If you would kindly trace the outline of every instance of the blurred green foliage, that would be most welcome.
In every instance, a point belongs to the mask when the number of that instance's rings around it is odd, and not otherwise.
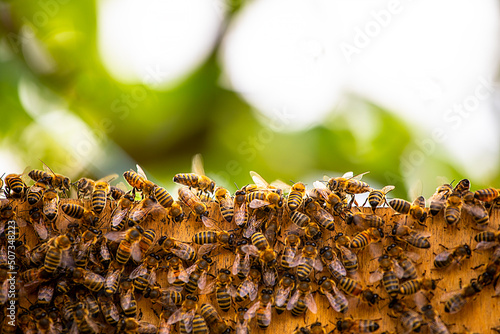
[[[23,163],[40,168],[39,158],[58,171],[76,177],[80,175],[99,177],[111,172],[121,173],[139,163],[153,179],[170,188],[173,184],[171,178],[176,172],[190,172],[191,157],[198,152],[203,154],[207,174],[234,191],[233,182],[240,186],[250,182],[249,170],[256,170],[269,181],[276,179],[310,182],[325,175],[337,176],[352,169],[355,173],[371,171],[365,178],[377,188],[391,183],[398,187],[390,196],[405,197],[411,182],[421,178],[427,184],[424,193],[429,196],[438,184],[434,176],[441,175],[449,180],[462,178],[459,168],[454,168],[440,149],[425,158],[424,163],[404,172],[400,163],[404,153],[418,137],[418,133],[393,114],[359,97],[353,97],[323,124],[301,132],[275,132],[256,118],[254,111],[238,94],[221,87],[218,83],[221,72],[217,46],[203,64],[176,85],[165,91],[153,90],[143,85],[127,85],[114,80],[103,67],[96,47],[96,3],[87,1],[20,1],[0,2],[0,107],[2,119],[1,144],[16,154]],[[100,148],[101,154],[93,155],[83,150],[75,153],[53,133],[54,127],[66,127],[65,123],[42,127],[38,117],[61,105],[88,125],[92,132],[88,134],[90,146]],[[36,42],[48,53],[50,71],[34,70],[33,60],[26,57],[28,47]],[[35,87],[39,95],[53,104],[35,106],[32,110],[25,110],[21,87]],[[368,135],[357,127],[363,115],[359,110],[364,110],[377,124]],[[242,1],[233,1],[229,7],[231,16],[241,7]],[[500,183],[498,174],[494,181]],[[485,186],[476,182],[475,187]]]

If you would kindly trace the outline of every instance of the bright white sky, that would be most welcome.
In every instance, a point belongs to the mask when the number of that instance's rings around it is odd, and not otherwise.
[[[423,134],[422,138],[432,138],[433,132],[440,131],[447,137],[441,143],[472,176],[483,176],[494,171],[499,163],[499,119],[492,106],[495,95],[492,82],[498,72],[500,19],[498,1],[440,0],[401,1],[363,0],[254,0],[249,3],[230,24],[220,55],[223,71],[222,84],[240,93],[243,98],[268,118],[285,109],[290,116],[288,129],[299,130],[320,123],[349,92],[365,97],[399,114]],[[200,65],[211,51],[224,20],[225,0],[162,1],[158,0],[100,0],[99,5],[99,48],[105,64],[111,74],[123,82],[145,82],[156,88],[168,87],[184,77]]]

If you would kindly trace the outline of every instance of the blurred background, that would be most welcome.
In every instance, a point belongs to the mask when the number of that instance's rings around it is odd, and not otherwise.
[[[0,1],[0,173],[22,172],[26,166],[42,168],[41,160],[56,171],[75,179],[83,175],[97,178],[141,165],[151,179],[172,190],[174,173],[191,171],[191,157],[197,153],[203,154],[206,174],[232,191],[252,181],[247,171],[255,170],[267,180],[302,181],[309,184],[325,175],[339,176],[350,170],[356,174],[371,171],[362,178],[373,186],[396,185],[391,197],[410,197],[409,192],[430,197],[438,184],[469,177],[474,189],[500,183],[500,104],[498,80],[500,57],[500,15],[499,0],[383,1],[307,0],[102,0],[98,1],[36,0]]]

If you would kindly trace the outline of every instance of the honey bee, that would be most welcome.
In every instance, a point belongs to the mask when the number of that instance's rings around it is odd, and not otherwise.
[[[144,198],[130,211],[129,216],[129,226],[137,225],[142,223],[151,212],[160,207],[155,197],[151,195]]]
[[[181,332],[187,333],[191,333],[193,329],[193,320],[195,316],[198,306],[197,307],[198,297],[191,295],[187,295],[180,308],[172,314],[169,318],[167,322],[168,325],[171,325],[181,321]]]
[[[168,261],[169,266],[169,270],[167,274],[167,278],[169,283],[175,287],[177,291],[181,290],[184,286],[189,280],[189,275],[186,271],[183,265],[181,260],[177,257],[171,254],[167,256],[166,260]]]
[[[189,276],[188,282],[186,282],[185,289],[188,294],[194,294],[199,286],[200,290],[202,290],[206,287],[206,277],[211,265],[212,265],[212,260],[205,255],[203,255],[201,259],[197,260],[193,265],[186,270],[186,271]]]
[[[384,219],[378,215],[359,212],[354,213],[347,213],[345,222],[349,225],[354,224],[358,229],[365,230],[371,228],[380,228],[384,227],[385,223]]]
[[[105,278],[97,274],[85,269],[76,267],[77,268],[69,268],[68,273],[69,277],[73,279],[77,283],[82,284],[91,291],[96,292],[101,290],[104,286]]]
[[[287,204],[290,211],[294,211],[296,210],[302,205],[303,199],[306,194],[306,188],[304,184],[300,182],[298,182],[293,185],[289,194],[288,195],[287,200]]]
[[[80,198],[90,198],[94,189],[95,181],[91,179],[82,177],[72,185],[76,186],[76,187],[79,199]]]
[[[292,266],[297,268],[297,276],[300,281],[308,277],[312,271],[313,267],[317,271],[322,271],[323,267],[320,258],[318,258],[318,253],[315,242],[306,242],[301,255],[293,262]]]
[[[359,297],[363,292],[364,288],[362,284],[358,281],[353,279],[346,276],[343,276],[339,273],[335,271],[333,272],[332,273],[332,278],[337,285],[338,288],[348,295],[353,296]]]
[[[183,294],[174,287],[170,287],[165,289],[158,286],[155,286],[146,288],[144,296],[151,300],[152,304],[156,304],[156,303],[160,304],[163,308],[169,309],[173,307],[180,307],[183,301]]]
[[[466,191],[463,196],[463,207],[464,211],[465,211],[471,215],[474,221],[478,226],[478,227],[483,228],[487,226],[489,222],[489,215],[484,205],[480,200],[476,199],[471,191]]]
[[[287,304],[287,310],[291,311],[292,316],[297,316],[304,313],[307,309],[314,314],[318,313],[317,312],[317,306],[315,301],[311,293],[312,289],[311,281],[308,277],[298,283],[295,291],[291,297]]]
[[[275,302],[275,308],[277,313],[280,314],[284,312],[286,308],[286,305],[290,299],[292,290],[295,288],[295,276],[287,272],[285,272],[279,282],[274,300]]]
[[[452,192],[453,188],[451,184],[444,184],[436,188],[435,193],[431,196],[429,200],[430,202],[429,212],[432,216],[436,216],[444,207],[447,199]]]
[[[446,202],[445,209],[444,213],[446,222],[450,225],[456,225],[461,218],[461,210],[463,205],[463,201],[459,192],[453,191],[451,195],[448,198]]]
[[[369,279],[370,283],[373,283],[381,279],[382,279],[382,284],[384,288],[388,295],[392,298],[396,298],[400,290],[399,280],[403,275],[402,269],[399,267],[395,267],[392,259],[386,254],[384,254],[378,259],[379,267],[376,271],[371,274]],[[395,268],[399,269],[397,272]]]
[[[417,232],[408,226],[399,224],[395,224],[392,230],[392,236],[398,241],[403,241],[413,246],[413,247],[425,249],[430,248],[430,243],[428,239],[430,235],[429,233],[421,233]]]
[[[235,192],[233,209],[234,213],[234,220],[237,226],[242,227],[247,223],[248,217],[247,205],[246,198],[246,194],[245,190],[239,190]]]
[[[37,181],[41,180],[51,185],[53,189],[58,190],[56,191],[64,192],[70,189],[71,184],[71,180],[67,177],[63,175],[55,173],[46,164],[42,162],[43,163],[43,167],[45,172],[42,174],[42,178],[38,180],[33,180]]]
[[[154,325],[146,321],[140,321],[131,316],[126,318],[121,318],[116,326],[118,333],[131,334],[141,333],[144,334],[155,334],[158,332],[158,328]],[[193,333],[197,333],[194,331],[193,329]],[[203,333],[208,333],[207,331]]]
[[[134,196],[129,192],[121,197],[118,201],[118,203],[111,215],[111,231],[119,231],[123,229],[127,220],[126,218],[130,211],[134,203]]]
[[[198,250],[198,255],[204,255],[209,253],[213,251],[216,247],[220,245],[224,247],[232,247],[234,243],[235,236],[229,231],[202,231],[197,233],[193,236],[192,241],[196,244],[201,245]]]
[[[205,175],[204,171],[202,158],[200,154],[198,154],[193,157],[192,164],[192,173],[176,174],[173,179],[174,182],[191,188],[196,188],[203,192],[213,193],[215,188],[215,182],[206,176]]]
[[[46,285],[41,285],[38,290],[38,295],[37,300],[37,304],[46,306],[50,304],[54,295],[55,288],[55,284],[44,284]]]
[[[400,288],[399,293],[402,295],[412,295],[422,290],[427,291],[435,290],[437,287],[438,280],[427,278],[416,279],[410,280],[400,284]]]
[[[116,326],[120,320],[120,315],[117,307],[110,298],[104,295],[100,295],[99,297],[98,295],[98,301],[104,318],[107,323],[112,326]]]
[[[156,188],[156,184],[148,180],[146,175],[142,168],[136,164],[137,172],[130,170],[124,173],[123,175],[128,184],[135,189],[142,192],[143,196],[148,196],[153,195],[154,189]]]
[[[238,285],[237,290],[237,296],[236,301],[240,302],[249,298],[252,302],[257,297],[258,291],[258,285],[261,279],[261,272],[257,266],[253,265],[250,269],[249,275]]]
[[[330,213],[324,209],[320,207],[318,203],[310,198],[307,198],[304,203],[306,213],[317,221],[319,225],[326,229],[330,231],[335,231],[334,218]]]
[[[44,191],[48,189],[48,185],[44,182],[38,180],[35,184],[28,188],[27,193],[27,198],[28,202],[30,205],[34,205],[39,202],[42,198],[44,193]]]
[[[137,301],[135,300],[134,289],[134,284],[132,283],[132,279],[128,278],[120,283],[120,305],[123,311],[127,317],[135,317],[137,313]]]
[[[485,231],[478,233],[474,238],[476,242],[478,242],[476,249],[482,250],[491,248],[496,246],[500,244],[500,232],[496,232]]]
[[[259,300],[252,305],[248,310],[244,316],[245,319],[250,320],[256,316],[258,326],[262,329],[267,329],[271,321],[271,309],[273,302],[273,293],[274,293],[272,289],[263,289],[260,295]]]
[[[244,307],[239,307],[235,315],[235,318],[234,323],[236,324],[235,329],[235,333],[238,334],[250,334],[249,320],[244,317],[249,308]]]
[[[262,264],[272,264],[276,259],[276,253],[273,248],[271,248],[267,240],[262,233],[256,232],[251,236],[252,245],[243,246],[242,249],[247,252],[254,256],[258,257]]]
[[[327,246],[326,246],[322,248],[321,248],[319,253],[322,260],[324,264],[328,269],[330,273],[334,272],[338,272],[340,275],[345,276],[347,275],[347,272],[343,264],[338,257],[336,253],[331,247]]]
[[[95,181],[93,189],[91,196],[92,204],[92,209],[96,214],[100,214],[106,205],[106,199],[110,192],[110,186],[109,182],[110,182],[119,176],[117,174],[113,174]]]
[[[265,207],[271,209],[281,208],[283,205],[283,199],[280,193],[268,190],[261,190],[253,192],[247,194],[247,200],[251,209],[257,209]]]
[[[391,312],[391,316],[398,318],[400,324],[405,333],[415,332],[419,332],[424,324],[425,323],[423,318],[420,314],[406,306],[402,301],[397,299],[393,299],[389,304],[389,308]]]
[[[174,200],[170,193],[164,188],[157,185],[154,189],[154,196],[160,205],[166,209],[170,208],[173,204]]]
[[[22,174],[9,174],[5,176],[5,187],[4,194],[5,194],[7,198],[21,198],[24,194],[26,191],[27,187],[23,178],[24,173]]]
[[[228,312],[230,308],[231,304],[231,297],[236,297],[237,293],[236,289],[231,285],[232,281],[231,272],[227,269],[220,269],[215,281],[212,282],[205,287],[201,292],[201,294],[206,294],[212,292],[215,286],[216,297],[217,303],[220,309],[224,312]]]
[[[410,216],[421,223],[423,223],[427,217],[427,214],[425,210],[425,199],[423,196],[419,196],[411,203],[405,200],[401,199],[393,199],[389,201],[389,205],[396,211],[401,214],[409,215]]]
[[[205,204],[201,202],[199,198],[187,187],[181,187],[178,191],[179,198],[185,205],[189,207],[194,214],[198,217],[200,217],[205,226],[209,228],[213,228],[214,224],[212,220],[208,217],[209,213]]]
[[[347,172],[341,177],[330,178],[328,181],[328,187],[332,192],[336,192],[352,194],[359,194],[369,192],[371,188],[366,182],[360,181],[363,175],[367,174],[367,172],[354,176],[352,172]]]
[[[420,306],[420,310],[421,310],[425,320],[426,320],[429,327],[431,333],[442,334],[450,334],[450,332],[445,324],[441,319],[439,315],[432,306],[431,304],[427,303],[424,305]]]
[[[120,241],[116,254],[115,260],[119,265],[123,265],[128,262],[131,256],[136,262],[141,262],[141,251],[139,247],[139,242],[144,231],[140,226],[135,226],[125,231],[113,232],[109,232],[104,236],[108,239],[116,242]]]
[[[371,333],[376,331],[379,329],[379,325],[376,320],[372,320],[354,319],[348,319],[338,320],[336,324],[336,330],[342,333],[348,332],[367,333]]]
[[[229,333],[230,329],[224,320],[219,314],[214,307],[210,304],[206,303],[200,307],[200,314],[205,320],[211,332],[218,334]]]
[[[86,209],[81,205],[70,203],[65,204],[61,204],[61,208],[64,213],[70,217],[77,219],[81,219],[84,226],[95,226],[99,219],[92,211]]]
[[[52,190],[48,190],[44,192],[43,197],[43,212],[46,217],[50,220],[54,220],[57,216],[59,203],[59,197],[56,191]]]
[[[229,192],[226,188],[218,187],[215,191],[215,196],[216,200],[219,205],[222,217],[228,222],[230,222],[233,220],[234,210],[234,204]]]
[[[94,228],[90,227],[84,232],[82,236],[77,238],[77,242],[73,250],[73,257],[75,261],[75,265],[81,267],[85,267],[87,266],[90,249],[97,241],[97,239],[103,232]]]
[[[164,251],[167,253],[171,253],[183,260],[191,262],[195,260],[196,256],[195,250],[188,244],[174,239],[174,238],[164,236],[159,239],[159,243]]]
[[[71,257],[69,257],[67,252],[65,253],[71,247],[71,243],[66,235],[61,235],[54,238],[53,241],[49,241],[50,246],[47,251],[43,268],[46,272],[51,273],[57,269],[60,265],[66,266],[70,265],[72,261]],[[63,259],[63,255],[67,256]]]
[[[460,264],[464,258],[470,258],[472,253],[470,248],[468,244],[464,244],[458,246],[451,250],[446,249],[446,250],[436,255],[434,262],[435,268],[441,269],[446,268],[453,264]],[[445,246],[440,245],[443,247]]]
[[[335,247],[340,253],[340,259],[344,268],[346,272],[350,273],[352,275],[356,275],[358,268],[358,258],[356,254],[348,248],[352,243],[351,239],[347,236],[341,232],[334,236]]]
[[[244,251],[246,247],[243,246],[248,245],[248,241],[244,239],[238,241],[236,245],[235,258],[232,267],[232,274],[236,276],[237,275],[242,281],[247,276],[250,270],[250,253]]]
[[[49,231],[44,221],[44,217],[41,213],[41,210],[36,207],[29,210],[29,221],[35,232],[40,241],[42,241],[42,242],[47,240],[49,236]]]
[[[389,185],[379,190],[372,189],[369,194],[366,201],[367,201],[372,209],[373,213],[376,209],[382,202],[383,205],[383,203],[387,204],[386,194],[394,189],[395,187],[391,185]]]
[[[129,278],[133,280],[133,285],[135,290],[142,293],[146,289],[148,285],[154,285],[156,282],[156,270],[159,266],[160,258],[157,254],[149,254],[149,256],[143,259],[140,265],[135,268],[130,274]]]
[[[471,279],[470,283],[457,292],[451,292],[442,296],[442,300],[445,302],[444,308],[445,312],[452,314],[459,312],[468,302],[476,297],[478,293],[482,292],[483,286],[480,282],[475,279]]]
[[[290,269],[291,268],[297,253],[298,253],[298,246],[299,248],[301,242],[300,238],[297,234],[292,232],[293,233],[289,233],[285,240],[285,246],[281,259],[281,266],[286,269]]]
[[[387,254],[396,261],[403,270],[403,274],[402,278],[405,279],[413,280],[417,279],[417,270],[415,265],[412,261],[418,261],[419,255],[413,252],[403,250],[403,249],[395,244],[391,244],[391,245],[387,247]]]
[[[318,282],[319,289],[320,293],[326,297],[330,304],[333,309],[337,312],[342,313],[346,313],[348,309],[348,301],[344,294],[338,289],[334,281],[330,279],[326,276],[322,276]]]
[[[307,238],[315,240],[319,239],[321,237],[322,233],[319,227],[315,222],[311,222],[309,216],[298,211],[294,211],[290,213],[290,219],[295,225],[303,230]]]
[[[362,232],[361,232],[354,236],[349,246],[352,249],[362,249],[373,243],[379,242],[384,237],[384,233],[382,228],[370,228]]]
[[[107,273],[104,284],[105,293],[109,296],[114,295],[118,290],[121,275],[123,271],[124,267],[114,269],[110,269]]]
[[[474,192],[474,197],[479,200],[485,202],[490,202],[494,200],[500,196],[500,193],[498,189],[494,188],[488,188],[484,189],[481,189]]]
[[[467,179],[461,179],[454,188],[454,192],[455,191],[461,196],[462,196],[469,191],[470,191],[470,181]]]

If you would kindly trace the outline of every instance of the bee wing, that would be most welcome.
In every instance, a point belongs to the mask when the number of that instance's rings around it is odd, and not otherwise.
[[[142,166],[140,166],[137,164],[136,163],[137,172],[139,175],[140,176],[144,179],[147,180],[147,177],[145,173],[141,167]]]
[[[185,270],[188,276],[191,275],[192,272],[196,269],[197,265],[196,263],[194,264],[193,264]]]
[[[394,271],[397,277],[400,279],[404,277],[405,271],[399,264],[397,261],[393,261],[394,267]]]
[[[300,255],[295,257],[294,261],[290,264],[290,267],[295,267],[301,264],[302,262],[303,264],[303,257],[301,253]]]
[[[261,304],[259,300],[252,305],[244,315],[244,319],[249,320],[255,317],[255,315],[257,311],[260,307]]]
[[[202,216],[201,221],[202,219],[203,224],[208,228],[216,228],[215,221],[212,219],[206,216]]]
[[[446,250],[436,255],[435,260],[436,261],[443,261],[447,259],[451,255],[451,251]]]
[[[246,253],[254,256],[258,256],[259,254],[257,247],[253,245],[245,245],[241,247],[242,251]]]
[[[344,266],[341,261],[337,258],[336,258],[330,262],[329,266],[331,270],[337,272],[343,276],[347,276],[347,272]]]
[[[201,154],[197,154],[193,156],[192,163],[192,172],[199,175],[205,175],[202,156]]]
[[[358,261],[357,255],[345,246],[339,246],[340,250],[342,253],[345,259],[349,261],[356,262]]]
[[[122,272],[118,269],[115,270],[110,273],[110,274],[105,277],[105,286],[111,286],[119,277],[121,273]]]
[[[201,291],[202,290],[205,288],[207,280],[207,273],[205,272],[203,272],[198,282],[198,287]]]
[[[497,297],[498,296],[500,295],[500,279],[496,281],[496,285],[494,287],[494,292],[493,296]]]
[[[276,282],[276,276],[273,270],[268,268],[268,269],[265,270],[263,274],[263,280],[266,286],[274,286]]]
[[[284,305],[289,294],[291,292],[292,286],[290,286],[285,289],[278,289],[276,296],[275,303],[278,307]]]
[[[271,204],[267,201],[256,199],[253,199],[249,205],[250,208],[255,209],[270,205]]]
[[[233,298],[237,296],[237,291],[233,285],[228,285],[228,293],[229,293],[232,298],[233,296]]]
[[[394,188],[395,190],[395,186],[391,185],[388,185],[386,186],[381,190],[384,195],[393,190]]]
[[[210,293],[213,292],[214,289],[216,285],[215,281],[212,281],[202,289],[200,289],[200,294],[205,295]]]
[[[136,267],[131,273],[129,277],[132,279],[134,279],[140,276],[147,274],[147,268],[145,263],[142,263],[142,264]]]
[[[182,309],[179,308],[170,316],[167,322],[168,325],[170,325],[174,324],[178,322],[183,318],[183,314]]]
[[[139,242],[136,242],[132,244],[131,249],[131,257],[132,257],[134,261],[139,262],[142,260],[142,254],[141,250],[139,246]]]
[[[121,294],[120,302],[122,309],[128,309],[130,306],[132,302],[132,297],[133,291],[132,289],[128,289],[124,294]]]
[[[218,244],[213,243],[215,244],[205,244],[200,246],[198,250],[198,255],[202,255],[201,256],[209,253],[218,246],[216,245]]]
[[[289,193],[291,189],[291,187],[290,185],[286,183],[281,180],[278,179],[272,182],[271,181],[271,186],[276,187],[274,188],[280,189],[285,193]]]
[[[48,238],[48,231],[45,225],[45,223],[44,225],[41,218],[40,220],[33,222],[32,226],[40,238],[40,239],[45,240]]]
[[[125,235],[126,235],[126,231],[117,231],[115,232],[109,232],[105,234],[105,237],[109,240],[113,241],[118,242],[124,239]]]
[[[354,176],[348,177],[345,175],[348,173],[344,174],[344,176],[343,177],[348,179],[352,179],[360,181],[364,175],[370,173],[369,171],[367,172],[365,172]],[[354,173],[352,172],[347,172],[351,175]]]
[[[316,271],[321,272],[323,269],[323,265],[320,259],[318,258],[317,257],[313,263],[313,266]]]
[[[416,262],[420,259],[420,255],[414,252],[410,251],[406,251],[405,254],[408,258],[414,262]]]
[[[63,267],[74,267],[75,265],[73,257],[71,254],[70,249],[63,251],[62,254],[60,266]]]
[[[24,227],[27,226],[27,221],[25,219],[21,218],[17,218],[16,220],[16,224],[20,227]]]
[[[299,290],[296,290],[290,299],[287,304],[287,310],[292,310],[297,302],[299,298],[300,292],[299,294]]]
[[[251,254],[247,253],[244,258],[243,263],[243,264],[240,269],[240,270],[244,276],[247,276],[250,270],[250,255]]]
[[[263,319],[261,319],[261,321],[264,325],[265,326],[269,326],[271,322],[271,309],[272,303],[269,302],[265,308],[263,312]]]
[[[260,187],[265,189],[269,188],[270,185],[269,184],[264,178],[257,173],[253,171],[250,171],[250,174],[255,184]]]
[[[239,206],[235,206],[233,215],[235,223],[238,225],[236,226],[241,226],[245,224],[246,216],[246,206],[247,205],[243,204]]]
[[[1,305],[3,305],[7,302],[9,286],[9,281],[5,280],[2,284],[0,290],[1,291],[0,296],[0,301]]]
[[[235,277],[238,274],[239,264],[241,256],[239,252],[237,254],[236,252],[235,258],[233,263],[231,272]]]
[[[118,178],[118,174],[112,174],[108,175],[102,178],[95,182],[104,182],[108,183],[112,181],[117,178]]]
[[[117,209],[115,213],[112,215],[111,222],[111,226],[114,227],[118,226],[125,217],[129,211],[130,208],[126,208],[124,209]]]
[[[411,186],[409,190],[409,194],[410,198],[414,198],[415,199],[419,197],[422,192],[423,186],[422,180],[418,180]]]
[[[312,313],[315,314],[317,313],[317,306],[312,294],[309,293],[309,294],[305,296],[304,301],[305,304]]]
[[[378,282],[378,281],[382,279],[383,275],[383,273],[381,269],[379,268],[377,268],[377,270],[370,274],[369,278],[369,282],[372,283]]]
[[[249,289],[250,287],[249,296],[249,297],[251,301],[255,300],[258,294],[258,287],[252,282],[250,282]]]
[[[478,250],[486,250],[494,247],[498,245],[498,242],[495,241],[491,242],[486,241],[482,241],[477,244],[475,249]]]

